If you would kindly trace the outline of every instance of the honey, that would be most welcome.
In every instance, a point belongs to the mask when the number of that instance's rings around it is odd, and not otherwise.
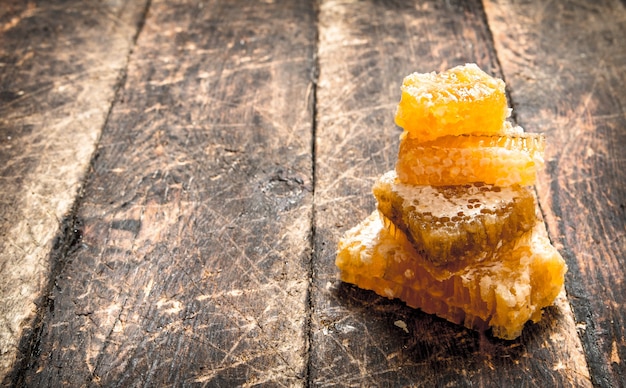
[[[509,113],[503,81],[490,76],[474,64],[465,64],[440,73],[414,73],[404,78],[401,88],[401,97],[395,117],[396,124],[405,130],[406,136],[419,142],[429,141],[441,136],[478,133],[485,134],[501,134],[504,121]]]
[[[396,170],[402,182],[417,185],[461,185],[475,182],[479,182],[501,186],[520,185],[531,185],[535,183],[537,171],[544,165],[543,156],[545,141],[543,135],[527,133],[513,135],[475,135],[445,136],[429,142],[421,142],[405,137],[400,142]]]
[[[563,287],[566,265],[559,253],[550,243],[543,223],[537,216],[535,199],[531,187],[535,182],[538,169],[543,167],[544,135],[529,133],[505,120],[509,113],[503,82],[488,75],[472,63],[440,73],[412,74],[403,80],[401,98],[396,115],[396,123],[403,128],[395,169],[381,176],[372,187],[378,208],[357,226],[347,232],[339,242],[336,262],[342,280],[389,298],[398,298],[408,305],[470,328],[481,330],[492,329],[493,335],[505,339],[517,339],[527,321],[539,321],[544,307],[551,305]]]
[[[454,271],[443,268],[434,267],[417,252],[401,230],[389,231],[376,210],[357,226],[348,231],[340,243],[336,263],[343,281],[355,284],[361,288],[371,290],[384,297],[400,299],[410,306],[470,328],[484,331],[491,328],[494,336],[505,339],[514,339],[519,336],[526,322],[541,320],[542,308],[551,305],[563,286],[566,265],[556,249],[549,242],[543,224],[538,222],[509,248],[500,251],[479,263],[471,263]]]
[[[395,171],[390,171],[379,178],[372,188],[378,203],[378,210],[395,226],[402,230],[423,258],[437,265],[460,262],[465,260],[480,261],[494,253],[495,249],[510,243],[529,230],[535,223],[535,203],[533,193],[526,187],[515,186],[503,187],[480,184],[472,184],[453,186],[415,186],[399,182]]]

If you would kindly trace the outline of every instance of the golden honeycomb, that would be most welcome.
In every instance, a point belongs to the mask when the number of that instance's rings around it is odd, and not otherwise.
[[[378,203],[378,209],[392,224],[404,232],[422,257],[436,265],[460,262],[464,260],[480,261],[492,255],[497,248],[510,243],[532,227],[536,221],[534,196],[529,188],[517,186],[502,187],[482,184],[472,184],[452,186],[415,186],[403,183],[398,180],[396,172],[392,170],[380,177],[372,188]]]
[[[440,73],[414,73],[404,78],[401,88],[401,99],[398,106],[395,119],[396,123],[405,130],[406,136],[420,142],[432,140],[441,136],[477,133],[486,134],[500,133],[505,119],[509,113],[505,91],[505,85],[502,80],[492,77],[483,71],[475,64],[465,64]]]
[[[543,166],[543,154],[545,142],[543,135],[528,133],[514,135],[475,135],[445,136],[429,142],[419,142],[406,137],[400,141],[396,170],[401,181],[417,185],[462,185],[467,183],[480,182],[501,186],[520,185],[531,185],[535,183],[537,170]]]
[[[543,135],[528,133],[506,121],[508,113],[504,82],[488,75],[472,63],[439,73],[411,74],[403,80],[401,98],[396,115],[396,123],[403,128],[395,170],[385,174],[374,184],[373,193],[378,203],[376,211],[340,239],[336,261],[342,280],[389,298],[399,298],[408,305],[472,328],[483,330],[491,328],[494,336],[506,339],[518,338],[526,321],[539,321],[543,307],[550,305],[562,289],[566,265],[556,249],[550,244],[543,223],[536,217],[536,204],[531,187],[535,182],[538,169],[542,167],[545,142]]]
[[[527,320],[537,322],[541,317],[543,307],[550,306],[562,288],[566,265],[556,249],[549,242],[543,224],[538,222],[509,248],[500,251],[479,263],[471,263],[453,271],[443,268],[434,267],[416,252],[404,233],[397,228],[392,232],[385,226],[381,215],[376,211],[354,228],[348,231],[340,242],[336,262],[342,280],[372,291],[387,298],[398,298],[410,306],[473,329],[484,330],[491,328],[494,336],[508,340],[518,338]]]

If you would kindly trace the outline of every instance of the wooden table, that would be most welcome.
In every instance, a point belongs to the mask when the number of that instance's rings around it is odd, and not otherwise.
[[[392,1],[266,1],[56,0],[41,2],[6,0],[0,5],[0,377],[5,385],[28,386],[499,386],[626,386],[626,44],[626,7],[623,1]],[[376,207],[370,189],[375,179],[395,165],[400,129],[392,123],[403,77],[412,72],[439,70],[471,61],[506,81],[514,120],[527,129],[547,136],[546,165],[535,188],[550,237],[567,261],[566,291],[538,324],[528,325],[520,339],[506,342],[470,331],[338,281],[334,263],[337,240]]]

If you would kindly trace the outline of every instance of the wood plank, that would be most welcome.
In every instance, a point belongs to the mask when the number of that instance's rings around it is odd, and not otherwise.
[[[312,198],[312,118],[315,27],[315,12],[311,4],[294,1],[277,3],[240,0],[228,2],[152,1],[146,22],[130,61],[126,83],[103,133],[76,218],[82,223],[83,243],[67,257],[68,264],[56,280],[50,307],[28,364],[16,381],[31,386],[93,385],[116,386],[169,386],[190,385],[232,386],[271,383],[278,385],[301,385],[305,375],[306,328]]]
[[[566,279],[566,285],[594,383],[598,386],[626,386],[626,287],[626,184],[626,94],[623,87],[626,83],[626,8],[623,2],[607,0],[595,2],[564,1],[560,2],[531,2],[488,1],[486,10],[519,122],[529,129],[546,133],[549,143],[546,153],[547,170],[539,177],[538,190],[549,231],[571,267]]]
[[[414,71],[440,70],[467,62],[475,62],[492,74],[501,75],[485,21],[481,4],[477,1],[421,2],[322,1],[320,8],[319,87],[317,93],[316,159],[314,280],[312,292],[311,352],[310,375],[311,385],[382,386],[404,386],[416,384],[427,386],[590,386],[587,368],[568,304],[562,296],[555,307],[549,308],[540,324],[528,326],[517,341],[502,341],[475,333],[405,306],[337,281],[337,271],[334,264],[337,241],[345,231],[355,225],[376,207],[370,188],[376,178],[393,167],[397,156],[399,129],[392,123],[403,77]]]
[[[49,1],[36,3],[17,0],[2,1],[0,12],[0,279],[0,382],[13,367],[22,334],[28,332],[40,298],[48,285],[52,263],[50,258],[52,247],[63,245],[61,240],[55,240],[63,220],[70,211],[113,100],[144,10],[145,1]]]

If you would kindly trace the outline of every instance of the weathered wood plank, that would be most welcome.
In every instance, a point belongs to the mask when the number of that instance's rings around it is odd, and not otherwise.
[[[173,386],[188,385],[232,386],[271,383],[279,386],[302,384],[306,371],[305,355],[312,204],[312,118],[315,29],[315,11],[310,4],[294,1],[278,3],[250,1],[211,2],[185,1],[153,1],[128,67],[127,81],[108,121],[76,217],[82,224],[83,242],[69,257],[64,271],[56,280],[51,303],[29,365],[17,381],[33,385]]]
[[[588,371],[568,304],[562,297],[556,307],[548,309],[541,324],[528,326],[519,340],[508,342],[477,334],[394,302],[337,281],[337,272],[334,263],[337,242],[345,230],[355,225],[373,210],[376,205],[370,189],[376,178],[394,166],[397,155],[399,129],[393,123],[402,77],[414,71],[440,70],[466,62],[475,62],[492,74],[501,75],[481,6],[477,1],[440,3],[434,1],[385,3],[374,1],[322,1],[320,8],[319,87],[317,93],[317,149],[316,154],[314,282],[312,290],[311,355],[310,371],[312,385],[383,386],[399,386],[416,384],[426,386],[572,386],[589,386]]]
[[[623,40],[626,35],[626,8],[623,2],[607,0],[594,2],[567,1],[559,2],[532,1],[528,2],[487,1],[486,10],[519,122],[529,129],[546,133],[549,143],[546,153],[547,169],[538,182],[538,190],[545,218],[554,241],[558,244],[571,269],[565,281],[594,382],[598,386],[626,386],[626,270],[626,146],[626,47]]]
[[[60,1],[32,2],[8,0],[0,5],[0,297],[0,382],[11,369],[15,360],[21,335],[30,326],[38,301],[47,285],[51,268],[49,256],[62,220],[70,210],[110,108],[144,9],[145,1]]]

